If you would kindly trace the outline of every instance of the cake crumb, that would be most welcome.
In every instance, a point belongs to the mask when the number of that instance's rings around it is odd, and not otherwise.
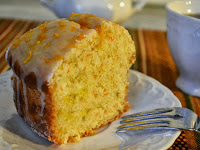
[[[24,61],[25,65],[26,64],[31,60],[32,56],[32,51],[29,51],[29,55]]]
[[[61,36],[57,33],[54,33],[54,38],[59,38]]]

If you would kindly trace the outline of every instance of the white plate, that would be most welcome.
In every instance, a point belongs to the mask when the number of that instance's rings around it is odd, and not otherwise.
[[[45,139],[44,139],[33,132],[31,130],[22,120],[16,112],[12,98],[13,94],[10,82],[11,70],[5,73],[0,75],[0,150],[9,149],[29,149],[33,150],[38,149],[42,150],[59,148],[56,146],[52,145],[52,143]],[[61,145],[59,149],[71,150],[72,149],[117,149],[132,145],[132,148],[137,149],[146,149],[150,150],[161,149],[166,149],[172,145],[176,138],[180,135],[180,131],[175,131],[171,130],[167,131],[152,131],[148,130],[144,132],[145,131],[139,131],[131,133],[131,135],[119,135],[123,138],[127,138],[127,143],[121,142],[120,138],[115,134],[116,129],[119,124],[119,119],[104,127],[99,131],[99,133],[89,137],[83,137],[80,143],[70,143],[66,145]],[[131,105],[131,109],[126,113],[124,115],[157,108],[168,107],[181,107],[179,100],[173,95],[171,91],[154,79],[136,71],[130,70],[130,76],[129,78],[130,84],[128,96],[129,104]]]

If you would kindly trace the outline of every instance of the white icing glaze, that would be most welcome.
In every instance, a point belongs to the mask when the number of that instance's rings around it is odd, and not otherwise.
[[[47,138],[49,135],[47,132],[41,133],[34,129],[34,127],[31,127],[31,130],[37,134],[41,137],[47,139],[48,141],[48,138]],[[32,125],[33,125],[33,124],[32,123]],[[46,136],[47,136],[47,137],[46,138]]]
[[[24,81],[25,78],[28,73],[26,71],[22,76],[21,74],[21,79],[23,88],[23,92],[25,107],[25,116],[24,114],[25,121],[28,121],[29,120],[28,115],[28,103],[27,94],[26,85]],[[16,57],[12,57],[12,64],[11,64],[13,72],[13,76],[16,77],[17,83],[16,81],[17,87],[17,98],[16,96],[17,100],[17,109],[19,114],[21,115],[21,110],[20,101],[19,97],[20,95],[19,91],[20,93],[19,87],[20,79],[15,73],[13,69],[15,64],[17,60]],[[6,59],[8,59],[8,52],[6,55]],[[11,48],[11,46],[8,47]]]
[[[17,102],[17,109],[19,114],[21,114],[21,110],[20,101],[19,97],[20,95],[19,82],[20,84],[19,78],[14,72],[13,75],[16,79],[16,91],[17,89],[16,94],[17,94],[15,98],[16,98]]]
[[[45,103],[44,101],[46,96],[45,95],[45,94],[42,90],[42,84],[38,84],[37,88],[38,90],[38,92],[39,90],[41,94],[40,98],[41,102],[41,112],[39,113],[40,117],[43,117],[43,114]],[[38,81],[37,83],[39,83]],[[40,81],[40,83],[41,83],[41,82]]]
[[[5,54],[5,57],[8,62],[8,49]],[[11,45],[7,48],[10,49]],[[12,65],[12,67],[13,67],[13,66]]]
[[[93,35],[98,33],[94,28],[104,22],[105,20],[98,17],[90,16],[83,21],[91,26],[86,30],[81,28],[81,27],[78,23],[81,17],[86,17],[83,15],[72,17],[68,20],[66,19],[57,19],[39,26],[32,30],[32,32],[27,33],[20,37],[21,39],[16,47],[10,46],[6,53],[6,58],[9,62],[10,55],[12,58],[12,70],[16,61],[18,61],[19,65],[23,72],[19,77],[21,79],[23,86],[23,93],[24,97],[26,114],[25,115],[28,119],[28,107],[26,85],[24,80],[27,75],[32,72],[36,75],[37,81],[37,89],[41,94],[40,98],[41,102],[41,111],[39,114],[42,118],[45,105],[45,94],[42,90],[42,85],[45,81],[49,82],[54,72],[61,63],[68,53],[74,49],[73,46],[68,45],[75,45],[80,42],[76,39],[81,35],[85,36],[84,37]],[[42,33],[46,37],[43,39],[38,38]],[[24,61],[30,56],[30,52],[32,53],[30,59],[25,63]],[[64,58],[55,59],[55,56],[61,56]],[[47,29],[44,33],[43,26]],[[55,33],[60,36],[55,38]],[[19,84],[19,79],[17,79],[17,84]],[[19,92],[19,86],[16,91]],[[72,29],[73,26],[73,31]]]
[[[74,49],[72,47],[67,45],[73,45],[75,44],[75,40],[80,34],[85,35],[87,35],[93,32],[97,32],[94,29],[84,30],[81,29],[79,24],[76,23],[72,21],[69,21],[65,19],[59,19],[52,21],[45,25],[47,29],[46,33],[45,31],[46,38],[38,44],[36,44],[38,40],[38,38],[37,40],[38,35],[42,33],[40,26],[36,28],[30,33],[26,35],[21,36],[24,37],[29,37],[22,40],[21,40],[19,45],[15,48],[12,47],[12,46],[8,48],[8,55],[7,57],[11,55],[13,59],[14,56],[16,61],[17,59],[21,68],[25,71],[29,73],[33,71],[40,80],[39,82],[49,81],[51,78],[54,72],[57,68],[62,62],[67,53]],[[24,61],[29,55],[30,50],[31,52],[32,50],[32,57],[28,63],[24,63]],[[59,24],[60,20],[67,27],[63,29],[60,29]],[[61,36],[58,38],[54,38],[54,33],[57,33]],[[59,56],[63,56],[63,59],[56,59],[55,61],[55,56]],[[76,29],[72,32],[70,32],[70,31],[73,26]],[[26,39],[30,39],[30,42],[25,42]],[[44,48],[46,44],[50,45],[45,48]]]
[[[28,115],[28,103],[27,94],[26,85],[24,81],[24,79],[22,79],[23,91],[24,100],[25,104],[25,113],[24,117],[27,122],[29,118]]]
[[[20,80],[18,76],[13,72],[13,76],[15,77],[16,81],[16,91],[17,89],[16,93],[17,95],[14,94],[15,98],[17,102],[17,110],[20,115],[21,113],[21,109],[19,95],[20,97],[20,92],[19,85],[20,81],[18,80]],[[8,51],[6,51],[5,57],[8,61]],[[12,68],[14,68],[14,65],[16,61],[15,61],[13,57]],[[13,88],[15,88],[14,85],[15,85],[12,80],[13,86]],[[11,47],[10,45],[9,48]]]

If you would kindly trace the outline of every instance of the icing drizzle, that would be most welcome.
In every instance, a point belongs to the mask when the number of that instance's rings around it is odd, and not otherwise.
[[[39,113],[40,117],[44,117],[43,116],[44,107],[46,103],[44,102],[45,98],[45,94],[42,90],[42,86],[41,82],[37,82],[38,84],[37,83],[38,87],[37,88],[38,90],[41,94],[40,98],[41,102],[41,112]],[[40,84],[39,85],[39,83],[40,83]]]
[[[14,76],[16,78],[17,82],[16,81],[17,91],[17,96],[16,97],[17,101],[17,105],[18,113],[21,114],[21,109],[19,97],[20,93],[19,86],[19,79],[17,75],[15,73]]]
[[[20,80],[22,81],[23,88],[23,92],[25,105],[25,119],[28,120],[28,107],[27,94],[26,85],[24,81],[24,79]]]

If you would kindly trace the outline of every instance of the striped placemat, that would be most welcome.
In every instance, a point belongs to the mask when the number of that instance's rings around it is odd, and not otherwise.
[[[185,94],[175,87],[175,82],[178,76],[178,72],[175,64],[171,56],[167,42],[166,33],[162,31],[158,31],[138,29],[137,30],[129,29],[129,32],[135,42],[136,47],[137,51],[137,61],[132,68],[150,76],[154,78],[169,88],[178,98],[182,104],[182,106],[190,109],[197,113],[200,117],[200,98],[195,97]],[[32,28],[36,27],[38,25],[42,23],[40,22],[28,21],[24,20],[4,19],[0,19],[0,73],[2,73],[9,69],[7,62],[5,60],[5,53],[8,46],[25,32]],[[174,149],[186,150],[190,149],[193,150],[200,149],[200,134],[189,131],[183,131],[179,137],[169,149],[171,150]]]
[[[0,19],[0,73],[4,72],[9,69],[7,62],[5,60],[5,53],[9,45],[18,38],[24,33],[29,30],[35,27],[41,23],[39,22],[28,21],[16,20],[4,19]]]

